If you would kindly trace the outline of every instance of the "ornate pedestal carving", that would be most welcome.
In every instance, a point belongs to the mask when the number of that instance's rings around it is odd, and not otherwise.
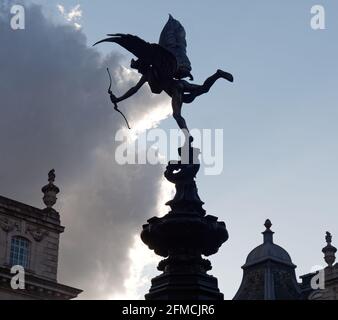
[[[144,243],[158,255],[166,258],[159,263],[158,270],[163,272],[152,280],[152,285],[149,293],[144,297],[148,300],[223,300],[223,295],[219,290],[216,278],[206,273],[212,269],[210,261],[202,258],[202,255],[209,256],[216,253],[220,247],[228,238],[228,233],[224,222],[219,222],[217,217],[207,215],[202,207],[204,203],[199,199],[195,178],[200,166],[198,159],[199,150],[189,146],[189,161],[183,161],[182,157],[180,162],[169,162],[164,176],[171,182],[175,184],[176,194],[174,198],[166,204],[172,208],[170,212],[162,218],[154,217],[148,220],[148,224],[144,224],[141,236]],[[182,150],[178,149],[181,157]]]

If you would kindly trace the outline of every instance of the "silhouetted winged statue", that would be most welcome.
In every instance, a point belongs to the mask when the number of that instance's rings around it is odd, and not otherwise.
[[[109,38],[104,39],[94,44],[95,45],[104,42],[111,42],[116,43],[128,50],[138,58],[137,60],[131,59],[131,68],[136,69],[142,76],[138,83],[119,98],[115,97],[110,89],[108,91],[112,102],[117,109],[117,103],[130,97],[134,94],[147,82],[153,93],[158,94],[165,91],[172,99],[173,116],[179,127],[185,134],[189,136],[189,141],[193,140],[187,127],[185,119],[181,116],[181,111],[183,103],[192,103],[197,96],[207,93],[214,83],[221,78],[233,82],[233,75],[219,69],[201,85],[194,84],[182,79],[187,78],[193,80],[191,64],[186,53],[186,34],[182,25],[169,14],[169,19],[162,31],[160,37],[159,44],[153,43],[149,43],[136,36],[128,34],[108,34]]]

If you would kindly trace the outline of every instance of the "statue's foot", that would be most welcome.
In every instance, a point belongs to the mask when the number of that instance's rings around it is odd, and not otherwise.
[[[233,82],[234,80],[233,76],[231,76],[233,75],[220,69],[219,70],[218,68],[217,73],[220,77],[225,79],[229,81],[229,82]]]

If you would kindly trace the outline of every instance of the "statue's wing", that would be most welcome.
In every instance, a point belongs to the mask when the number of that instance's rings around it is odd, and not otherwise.
[[[109,38],[104,39],[95,43],[94,45],[105,42],[110,42],[118,44],[148,64],[153,66],[157,68],[159,72],[163,74],[163,76],[173,77],[177,69],[177,64],[175,56],[169,51],[157,44],[152,44],[134,35],[126,34],[108,34]]]
[[[152,50],[151,49],[151,44],[147,42],[136,36],[128,34],[108,34],[109,38],[104,39],[95,43],[94,46],[101,43],[106,42],[110,42],[119,44],[121,46],[133,54],[137,57],[143,59],[150,56]]]
[[[186,33],[184,28],[179,21],[175,19],[169,14],[169,19],[162,31],[160,37],[159,41],[159,45],[163,47],[172,53],[176,57],[178,68],[177,67],[176,77],[179,78],[192,77],[190,73],[192,69],[191,64],[187,56],[186,51],[187,46],[186,37]]]

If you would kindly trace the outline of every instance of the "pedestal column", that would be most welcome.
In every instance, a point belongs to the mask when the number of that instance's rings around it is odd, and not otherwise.
[[[209,260],[202,258],[216,253],[220,247],[228,238],[228,233],[224,222],[219,222],[217,217],[208,215],[202,207],[203,203],[199,197],[195,179],[200,166],[198,159],[199,149],[188,147],[189,157],[188,161],[182,161],[182,151],[180,147],[179,152],[181,162],[169,162],[165,172],[165,177],[171,182],[175,184],[176,193],[174,198],[166,204],[171,207],[171,211],[163,217],[154,217],[148,220],[144,226],[141,235],[143,242],[158,255],[166,258],[158,264],[158,270],[163,272],[152,280],[149,293],[145,295],[146,300],[223,300],[223,294],[219,291],[217,279],[206,273],[213,268]]]

